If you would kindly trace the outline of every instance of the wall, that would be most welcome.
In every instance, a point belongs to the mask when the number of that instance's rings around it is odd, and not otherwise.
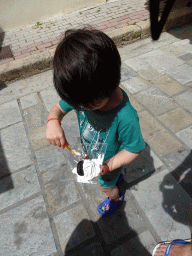
[[[4,32],[5,31],[15,29],[25,26],[34,24],[41,21],[52,17],[53,16],[66,13],[75,11],[101,3],[107,2],[105,0],[0,0],[0,25]]]

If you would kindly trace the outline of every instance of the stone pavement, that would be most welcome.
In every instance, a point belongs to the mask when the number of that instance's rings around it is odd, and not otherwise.
[[[40,21],[33,25],[14,30],[2,32],[0,27],[0,47],[9,46],[12,54],[9,58],[0,59],[0,84],[18,79],[34,74],[38,73],[42,70],[48,69],[56,47],[62,36],[67,29],[83,27],[88,25],[103,31],[109,35],[114,40],[116,44],[124,44],[150,36],[149,7],[149,0],[112,0],[107,2],[104,4],[100,4],[71,13],[66,13],[48,20]],[[190,0],[176,0],[164,28],[166,31],[172,28],[186,24],[191,22],[191,13],[192,9]],[[160,12],[164,9],[167,0],[162,0],[160,3]]]
[[[188,211],[192,203],[192,89],[192,25],[162,33],[159,41],[153,42],[150,38],[119,48],[122,59],[122,76],[121,85],[130,97],[131,102],[138,112],[142,131],[146,143],[146,147],[136,161],[125,168],[124,172],[125,180],[119,188],[125,195],[125,201],[115,214],[108,218],[101,218],[96,210],[97,205],[105,198],[96,185],[81,184],[68,180],[72,178],[66,151],[48,144],[45,138],[47,111],[60,100],[53,87],[51,70],[7,85],[1,85],[0,90],[0,235],[1,256],[24,256],[28,255],[53,256],[69,255],[80,256],[92,255],[131,256],[149,256],[158,241],[181,238],[190,238],[190,231],[188,227]],[[71,145],[75,144],[79,137],[75,113],[71,112],[62,120],[62,126]]]

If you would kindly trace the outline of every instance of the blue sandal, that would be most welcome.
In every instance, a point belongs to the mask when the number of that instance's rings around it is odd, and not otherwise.
[[[116,210],[122,203],[124,199],[124,196],[119,192],[120,197],[121,195],[121,200],[120,200],[117,202],[115,202],[108,199],[110,198],[106,198],[106,200],[101,203],[97,208],[97,210],[99,213],[100,214],[104,217],[112,215]]]
[[[169,245],[166,250],[164,256],[169,256],[169,255],[172,245],[177,244],[186,244],[191,242],[191,239],[186,239],[188,240],[175,240],[171,242],[162,242],[157,245],[154,249],[152,256],[154,256],[156,252],[158,247],[163,244],[169,244]]]

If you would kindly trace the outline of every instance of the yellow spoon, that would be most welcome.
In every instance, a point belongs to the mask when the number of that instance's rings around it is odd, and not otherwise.
[[[65,146],[72,154],[77,156],[81,156],[81,154],[78,150],[70,148],[69,145],[65,145]]]

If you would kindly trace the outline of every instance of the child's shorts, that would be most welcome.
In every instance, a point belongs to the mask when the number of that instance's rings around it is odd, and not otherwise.
[[[103,175],[99,176],[99,177],[98,181],[100,185],[107,188],[111,188],[116,186],[116,183],[123,169],[122,167],[120,168],[119,168],[115,170],[114,170],[108,174]]]

